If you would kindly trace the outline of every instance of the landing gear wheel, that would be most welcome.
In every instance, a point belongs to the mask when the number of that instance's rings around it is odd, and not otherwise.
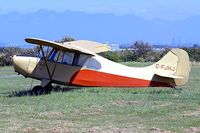
[[[36,86],[32,89],[33,95],[38,96],[39,95],[46,94],[50,94],[53,88],[54,87],[50,84],[44,87],[40,86],[41,85]]]
[[[38,85],[38,86],[33,87],[33,90],[32,88],[33,95],[36,95],[37,96],[42,94],[44,90],[43,91],[43,87]]]
[[[53,86],[51,84],[46,86],[42,89],[44,89],[44,93],[46,94],[50,94],[53,88]]]

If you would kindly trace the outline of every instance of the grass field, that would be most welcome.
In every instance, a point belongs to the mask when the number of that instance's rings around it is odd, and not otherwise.
[[[190,79],[188,84],[182,87],[182,89],[177,90],[169,88],[91,88],[63,87],[65,86],[57,87],[50,95],[31,96],[30,88],[40,83],[38,81],[27,79],[21,76],[17,76],[14,72],[12,67],[6,67],[0,68],[0,132],[200,132],[200,66],[196,66],[191,68]],[[149,65],[149,63],[145,64],[131,63],[124,63],[127,65],[135,65],[139,66],[144,65]]]

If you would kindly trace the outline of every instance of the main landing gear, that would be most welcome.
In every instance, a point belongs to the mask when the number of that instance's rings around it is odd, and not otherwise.
[[[33,95],[39,96],[38,95],[46,94],[50,94],[53,88],[54,87],[50,84],[46,85],[45,87],[43,87],[40,85],[38,85],[32,88],[34,89],[32,89]]]

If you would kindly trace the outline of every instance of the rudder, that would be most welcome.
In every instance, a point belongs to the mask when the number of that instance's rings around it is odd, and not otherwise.
[[[178,56],[178,59],[177,70],[175,74],[175,75],[179,75],[183,77],[183,79],[175,79],[176,86],[177,85],[184,85],[188,80],[189,79],[190,65],[188,53],[184,50],[180,49],[172,49],[171,51]]]

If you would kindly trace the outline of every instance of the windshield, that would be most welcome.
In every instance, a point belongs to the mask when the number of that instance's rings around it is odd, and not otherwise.
[[[50,47],[44,46],[43,45],[43,50],[46,58],[47,57],[48,58],[52,53],[54,49]],[[38,47],[37,46],[38,52],[37,57],[41,58],[42,60],[44,58],[42,52],[42,50]]]

